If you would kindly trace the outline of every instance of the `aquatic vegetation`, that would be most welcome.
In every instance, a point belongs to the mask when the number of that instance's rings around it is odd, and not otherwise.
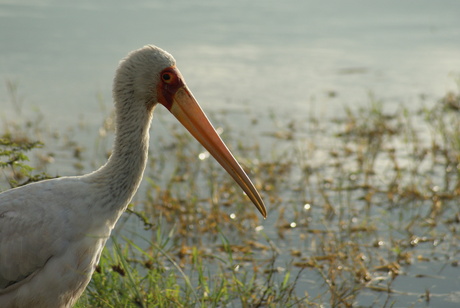
[[[385,111],[385,104],[374,99],[364,108],[346,108],[342,117],[319,120],[306,114],[304,122],[273,114],[261,115],[274,125],[262,125],[259,118],[247,117],[255,136],[248,138],[246,129],[222,124],[222,133],[244,166],[252,171],[252,177],[267,203],[269,215],[265,221],[254,211],[247,198],[201,147],[183,130],[161,119],[172,135],[164,137],[153,137],[157,151],[151,153],[144,183],[104,252],[96,272],[78,307],[291,307],[413,306],[420,302],[438,305],[457,302],[459,266],[460,186],[460,95],[450,92],[439,101],[415,111],[402,106],[393,111]],[[66,138],[78,172],[91,168],[92,163],[85,160],[87,150]],[[111,129],[109,118],[97,143],[103,149]],[[30,149],[39,157],[44,148],[34,149],[38,144],[33,142],[24,148],[16,147],[16,151],[23,152]],[[9,132],[11,141],[22,129],[17,126]],[[3,165],[12,159],[0,157]]]

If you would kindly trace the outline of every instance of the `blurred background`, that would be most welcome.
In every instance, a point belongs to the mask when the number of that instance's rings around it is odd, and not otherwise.
[[[78,113],[91,123],[97,95],[102,95],[105,101],[111,102],[111,83],[118,61],[130,51],[147,44],[155,44],[173,54],[189,86],[205,110],[236,109],[275,110],[291,114],[312,113],[317,116],[327,116],[343,109],[343,104],[356,105],[368,103],[369,93],[385,101],[389,109],[402,102],[419,105],[421,97],[440,97],[450,89],[455,89],[460,67],[460,3],[454,0],[439,2],[420,0],[373,3],[362,1],[241,1],[182,0],[166,1],[106,1],[0,0],[0,81],[8,80],[17,84],[24,102],[23,113],[38,107],[44,114],[59,116],[54,121],[72,121]],[[3,84],[0,88],[1,112],[13,107],[8,104],[7,88]]]

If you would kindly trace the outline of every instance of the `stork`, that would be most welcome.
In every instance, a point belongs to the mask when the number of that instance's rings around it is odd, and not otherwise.
[[[266,218],[266,209],[258,192],[246,174],[218,135],[185,83],[173,57],[165,51],[155,46],[149,45],[130,53],[120,63],[116,72],[113,85],[113,96],[116,114],[116,134],[112,154],[104,166],[93,172],[82,176],[63,177],[39,182],[8,190],[0,194],[0,307],[44,307],[48,308],[73,306],[88,284],[99,260],[104,246],[120,216],[125,210],[140,185],[148,157],[149,131],[154,109],[159,103],[167,108],[180,122],[212,155],[243,189],[262,215]]]

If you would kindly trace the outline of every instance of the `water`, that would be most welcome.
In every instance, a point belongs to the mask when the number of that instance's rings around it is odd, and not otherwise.
[[[108,103],[111,99],[111,82],[117,62],[131,50],[149,43],[159,45],[173,54],[191,89],[206,110],[235,109],[276,110],[287,113],[312,113],[328,115],[343,109],[343,104],[367,104],[369,92],[373,92],[376,97],[388,100],[388,106],[402,103],[417,104],[419,94],[437,98],[456,86],[453,78],[460,71],[460,21],[457,15],[460,5],[457,1],[444,1],[441,6],[432,1],[393,1],[382,3],[367,3],[360,1],[335,2],[291,1],[280,3],[273,1],[233,1],[229,2],[203,1],[188,2],[181,0],[166,3],[161,1],[140,1],[127,3],[120,1],[89,2],[49,1],[4,1],[0,2],[0,80],[10,79],[19,83],[19,90],[25,102],[24,110],[40,109],[45,114],[53,116],[59,124],[74,120],[76,114],[83,114],[89,122],[97,106],[96,94],[101,94]],[[0,101],[3,111],[10,109],[6,89],[3,85],[0,89]],[[337,98],[325,101],[330,91],[337,93]]]
[[[372,2],[356,1],[241,1],[222,2],[201,0],[193,2],[182,0],[166,1],[62,1],[0,0],[0,80],[17,82],[21,113],[16,112],[5,86],[0,86],[0,116],[9,118],[32,114],[38,110],[46,116],[52,127],[65,127],[82,120],[95,130],[107,112],[102,106],[111,104],[111,81],[118,61],[131,50],[151,43],[160,46],[173,54],[189,86],[206,111],[217,114],[223,109],[241,113],[250,112],[260,115],[263,124],[270,109],[293,118],[304,119],[306,115],[329,117],[342,114],[345,105],[361,106],[369,102],[369,93],[385,102],[386,108],[393,109],[402,103],[414,107],[429,103],[457,87],[455,80],[460,75],[460,2],[453,0],[440,3],[424,0]],[[432,278],[427,286],[433,293],[454,295],[459,284],[446,284],[459,275],[457,268],[439,278]],[[400,279],[400,288],[409,294],[407,302],[416,300],[408,283]],[[94,139],[85,132],[75,138],[91,147]],[[248,117],[232,116],[232,124],[246,126]],[[361,305],[371,305],[374,298],[363,293],[359,300]],[[74,168],[59,167],[61,176],[72,172]],[[442,301],[444,305],[459,303],[457,298]],[[433,276],[443,269],[433,268],[426,273]],[[404,277],[419,287],[413,277]],[[439,297],[433,297],[432,304],[439,303]],[[419,96],[430,98],[424,101]]]

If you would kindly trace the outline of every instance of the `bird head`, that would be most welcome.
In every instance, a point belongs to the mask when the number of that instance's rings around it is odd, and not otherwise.
[[[233,178],[245,192],[263,216],[267,215],[265,207],[260,195],[245,172],[224,143],[212,125],[187,86],[182,75],[176,66],[176,62],[170,54],[155,46],[149,45],[130,53],[120,64],[114,82],[114,93],[115,101],[121,101],[122,105],[134,101],[144,103],[145,112],[151,112],[156,105],[160,104],[167,108],[179,121],[208,151]]]

